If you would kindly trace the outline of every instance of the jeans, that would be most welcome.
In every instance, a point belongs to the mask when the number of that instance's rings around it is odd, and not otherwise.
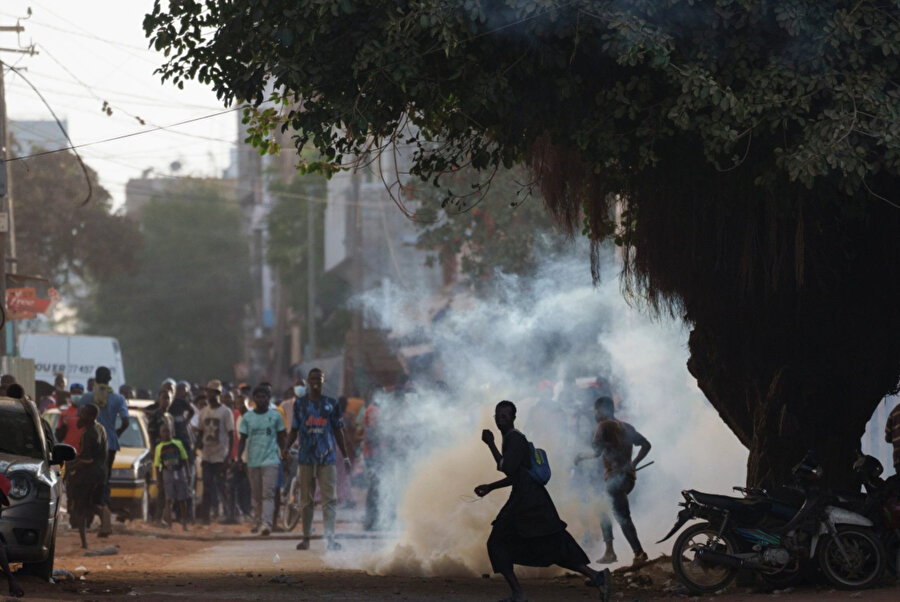
[[[312,522],[314,511],[316,485],[317,481],[321,492],[322,510],[325,536],[329,539],[334,537],[336,517],[336,497],[335,493],[336,479],[336,468],[334,464],[299,464],[299,471],[301,498],[301,513],[304,539],[311,535]]]
[[[247,517],[251,516],[252,510],[250,487],[246,466],[233,463],[229,468],[227,472],[227,482],[226,484],[228,493],[227,506],[225,512],[226,516],[230,519],[235,518],[240,514]]]
[[[225,466],[224,462],[210,462],[202,461],[201,465],[202,471],[204,518],[209,518],[212,513],[218,513],[220,499],[224,504],[228,508],[225,483]]]
[[[365,515],[363,527],[367,531],[379,528],[379,508],[380,486],[380,478],[381,466],[373,455],[365,459],[365,470],[368,486],[365,502]]]
[[[274,499],[280,465],[276,465],[253,467],[248,467],[248,473],[252,495],[253,523],[255,527],[265,526],[265,527],[273,528]]]
[[[609,477],[606,481],[606,490],[611,502],[613,513],[626,539],[631,546],[635,555],[643,550],[637,535],[636,529],[631,518],[628,495],[634,488],[635,480],[631,475],[616,474]],[[604,513],[601,517],[601,525],[604,541],[608,543],[613,541],[611,520],[608,513]]]

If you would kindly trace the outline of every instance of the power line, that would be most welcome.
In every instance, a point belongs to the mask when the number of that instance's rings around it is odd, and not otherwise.
[[[179,106],[210,110],[216,107],[191,103],[182,103],[177,100],[166,100],[159,97],[154,97],[136,94],[132,94],[118,90],[95,86],[91,86],[92,90],[101,92],[110,95],[117,95],[129,99],[136,99],[150,101],[144,104],[156,106],[170,106],[174,103],[181,104]],[[29,72],[32,76],[62,83],[67,81],[53,75],[30,69]],[[86,97],[82,95],[77,95],[70,92],[57,91],[58,93],[72,95],[70,96]],[[47,48],[42,46],[45,50]]]
[[[6,160],[6,162],[14,162],[76,149],[128,138],[183,125],[215,117],[234,112],[243,108],[242,106],[238,106],[223,110],[219,112],[185,120],[164,126],[160,126],[152,128],[94,141],[52,150],[43,151],[27,155],[13,157]]]
[[[114,108],[135,119],[142,125],[149,123],[151,126],[166,130],[179,135],[219,142],[233,143],[235,141],[201,135],[169,130],[164,126],[159,125],[130,112],[118,105],[113,105],[106,99],[94,92],[93,88],[78,77],[63,63],[53,56],[45,46],[41,45],[43,52],[61,68],[75,81],[87,90],[93,97],[111,107]]]
[[[33,90],[44,104],[51,114],[68,142],[72,145],[73,143],[61,121],[57,116],[55,112],[38,88],[33,85],[20,71],[11,65],[7,65],[10,70],[24,80]],[[93,187],[86,167],[81,157],[73,145],[72,148],[84,175],[88,190],[84,201],[80,204],[85,205],[90,201],[93,193]],[[4,164],[14,160],[15,158],[5,158]]]
[[[146,60],[148,58],[144,55],[139,55],[132,51],[125,50],[128,48],[137,48],[124,43],[118,42],[97,36],[97,35],[65,17],[44,6],[40,3],[32,0],[34,4],[53,16],[83,32],[85,36],[100,42],[113,46],[118,46],[127,54]],[[67,32],[77,35],[77,32]],[[140,49],[145,52],[149,49]]]

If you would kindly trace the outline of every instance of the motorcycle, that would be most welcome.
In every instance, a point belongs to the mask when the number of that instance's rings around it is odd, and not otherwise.
[[[745,497],[739,498],[705,493],[694,490],[683,491],[684,500],[675,525],[659,543],[669,539],[690,521],[697,519],[704,521],[690,526],[681,533],[673,545],[672,560],[675,574],[690,591],[699,594],[716,592],[730,583],[741,568],[757,573],[773,587],[784,588],[801,581],[808,567],[816,560],[825,577],[834,587],[842,589],[865,589],[878,581],[885,567],[885,552],[881,541],[872,528],[874,523],[864,516],[838,506],[834,495],[816,486],[824,471],[809,453],[792,471],[793,484],[772,494],[763,489],[733,487]]]
[[[887,554],[887,567],[896,576],[900,576],[900,474],[896,474],[886,479],[881,478],[883,466],[874,456],[864,455],[860,452],[853,469],[864,489],[865,495],[845,495],[846,507],[868,518],[873,522],[875,531],[879,534]]]

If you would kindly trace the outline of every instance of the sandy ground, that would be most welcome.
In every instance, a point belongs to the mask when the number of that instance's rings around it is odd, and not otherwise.
[[[266,539],[249,535],[246,528],[217,525],[193,528],[189,533],[128,524],[116,526],[117,532],[105,542],[89,534],[89,545],[94,549],[115,544],[119,554],[87,558],[81,549],[77,533],[62,528],[58,537],[56,567],[72,572],[76,580],[48,584],[29,577],[21,579],[29,600],[121,600],[136,597],[152,600],[220,600],[399,601],[449,601],[498,600],[508,593],[501,578],[432,578],[372,576],[361,571],[328,569],[326,554],[351,554],[372,542],[348,523],[339,529],[345,551],[326,553],[324,541],[314,540],[310,551],[295,551],[296,533],[280,534]],[[679,593],[667,562],[659,562],[637,573],[616,572],[613,600],[627,602],[689,598]],[[863,592],[844,592],[823,588],[803,588],[788,592],[762,594],[736,588],[715,596],[692,599],[731,602],[783,598],[795,602],[861,599],[882,602],[900,600],[900,586],[893,584]],[[584,586],[582,577],[565,576],[552,579],[522,580],[531,601],[568,601],[597,599],[596,591]]]

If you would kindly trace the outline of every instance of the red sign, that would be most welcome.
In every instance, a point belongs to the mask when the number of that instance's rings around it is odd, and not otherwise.
[[[59,293],[53,288],[49,289],[48,294],[50,298],[46,299],[37,297],[35,289],[31,287],[25,287],[23,288],[13,288],[7,289],[6,301],[7,315],[7,319],[11,320],[30,319],[35,318],[37,314],[46,314],[51,313],[53,308],[59,300]]]

